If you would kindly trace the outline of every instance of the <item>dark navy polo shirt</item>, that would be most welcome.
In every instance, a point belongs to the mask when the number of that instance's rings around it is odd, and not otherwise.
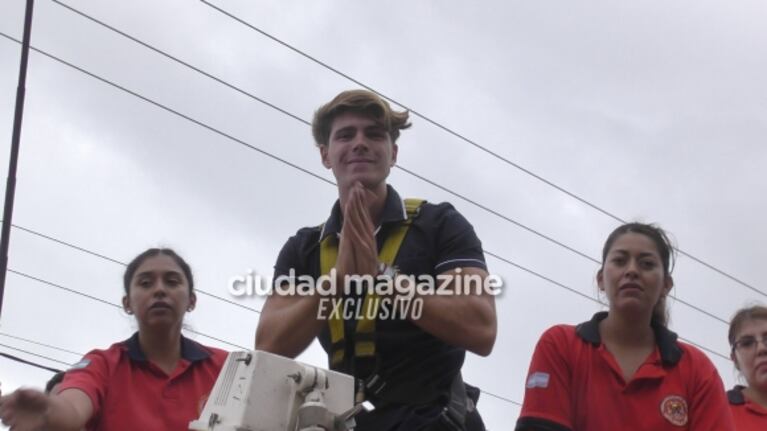
[[[388,395],[394,393],[407,393],[422,403],[443,406],[451,384],[463,364],[465,349],[449,345],[407,320],[379,320],[376,324],[375,342],[379,360],[378,373],[387,381],[386,386],[373,401],[381,404],[397,402]],[[486,269],[481,243],[469,222],[449,203],[432,204],[425,203],[412,223],[395,259],[394,264],[402,274],[417,276],[424,274],[434,276],[459,267],[472,267]],[[289,274],[291,267],[297,276],[308,275],[316,279],[320,274],[320,241],[329,235],[338,235],[342,225],[342,211],[337,200],[326,222],[322,226],[302,228],[283,245],[276,264],[274,277]],[[392,186],[387,186],[387,195],[379,227],[376,232],[379,253],[385,239],[392,229],[407,218],[403,201]],[[324,349],[330,351],[329,331],[327,326],[318,337]],[[355,325],[354,321],[345,323],[346,340],[352,340]],[[363,378],[368,377],[355,371],[353,365],[347,364],[341,371]],[[353,343],[348,343],[345,357],[353,356]],[[417,399],[422,395],[439,393],[439,398]]]

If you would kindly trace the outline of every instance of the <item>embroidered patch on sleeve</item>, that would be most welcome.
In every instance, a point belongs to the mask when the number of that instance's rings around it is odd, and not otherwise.
[[[85,368],[89,365],[90,365],[91,361],[88,359],[83,359],[77,363],[72,365],[69,369],[68,371],[77,370]]]
[[[549,383],[550,376],[548,373],[540,372],[533,372],[528,378],[526,386],[529,389],[536,388],[547,388]]]

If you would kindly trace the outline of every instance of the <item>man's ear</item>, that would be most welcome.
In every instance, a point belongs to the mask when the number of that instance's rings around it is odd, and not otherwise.
[[[398,150],[398,145],[394,143],[392,143],[392,159],[390,165],[390,167],[392,167],[396,165]]]
[[[321,144],[320,146],[319,144],[319,149],[323,166],[327,168],[327,169],[331,169],[332,165],[329,160],[328,155],[328,144]]]

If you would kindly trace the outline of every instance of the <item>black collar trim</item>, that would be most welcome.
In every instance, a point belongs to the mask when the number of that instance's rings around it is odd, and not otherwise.
[[[730,404],[737,405],[741,405],[745,404],[745,398],[742,391],[746,388],[741,385],[737,385],[727,392],[727,397]]]
[[[392,186],[387,185],[387,194],[381,219],[381,225],[389,223],[401,222],[407,219],[407,215],[404,203]],[[336,200],[333,206],[329,217],[323,225],[320,233],[319,242],[323,240],[329,235],[333,234],[337,235],[340,233],[342,225],[342,212],[340,206],[340,200]]]
[[[200,344],[188,339],[182,335],[181,338],[181,357],[190,362],[195,362],[207,359],[211,353]],[[136,333],[123,343],[131,360],[141,362],[146,362],[147,359],[140,346],[138,331]]]
[[[662,326],[653,325],[653,329],[655,333],[656,342],[659,348],[663,364],[672,366],[677,364],[681,358],[683,353],[682,349],[677,345],[677,334]],[[576,332],[578,336],[596,346],[601,345],[601,337],[599,333],[599,322],[607,317],[608,312],[598,312],[591,319],[576,326]]]

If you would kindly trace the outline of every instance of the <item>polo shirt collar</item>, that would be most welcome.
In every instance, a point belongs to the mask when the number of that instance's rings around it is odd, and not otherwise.
[[[210,353],[199,344],[181,335],[181,357],[190,362],[200,361],[206,359],[210,356]],[[140,346],[139,341],[139,335],[137,331],[127,340],[124,343],[129,358],[134,361],[145,362],[147,359]]]
[[[663,364],[672,366],[677,364],[681,358],[682,354],[682,349],[676,344],[677,334],[663,326],[652,325],[655,333],[655,337],[660,353]],[[601,337],[599,333],[599,322],[608,316],[608,312],[598,312],[590,320],[577,325],[576,330],[577,335],[584,340],[591,343],[596,346],[601,345]]]
[[[391,185],[387,185],[387,193],[381,219],[381,225],[389,223],[400,222],[407,219],[407,212],[404,203],[398,194]],[[323,225],[319,239],[320,242],[329,235],[333,234],[337,235],[340,233],[342,225],[342,211],[340,207],[340,200],[336,200],[329,217]]]
[[[727,392],[727,397],[730,404],[737,405],[743,405],[746,401],[742,391],[745,387],[741,385],[737,385],[732,389]]]

